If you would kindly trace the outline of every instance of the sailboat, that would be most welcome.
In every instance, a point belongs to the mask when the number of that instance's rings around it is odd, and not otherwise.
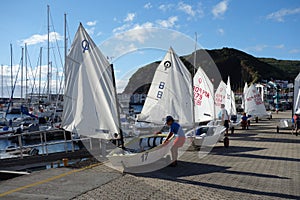
[[[224,104],[225,106],[226,91],[227,85],[221,80],[217,89],[214,96],[215,96],[215,104],[214,102],[215,108],[215,116],[219,119],[221,118],[220,114],[221,108],[221,104]]]
[[[242,100],[242,106],[241,106],[244,110],[245,108],[245,96],[248,89],[248,85],[246,81],[243,89]]]
[[[214,88],[212,83],[205,73],[201,67],[199,67],[193,79],[194,91],[194,106],[195,122],[200,124],[206,122],[213,121],[215,120],[214,101]],[[191,132],[185,135],[187,138],[191,138],[192,142],[192,146],[196,149],[198,149],[202,146],[213,146],[219,141],[223,139],[225,130],[225,127],[218,125],[208,124],[197,127],[195,132]]]
[[[165,116],[170,115],[184,127],[188,129],[188,128],[193,126],[193,109],[192,96],[191,75],[190,73],[172,48],[170,48],[164,58],[156,69],[146,100],[140,115],[138,115],[138,120],[148,122],[153,124],[160,125],[160,129],[165,123]],[[162,144],[167,134],[163,134],[159,135],[152,135],[140,137],[134,139],[125,144],[125,149],[116,149],[107,156],[114,166],[121,166],[124,168],[139,167],[148,165],[161,159],[169,153],[173,143],[173,137],[170,142]]]
[[[229,127],[231,131],[231,133],[234,133],[235,126],[236,127],[240,126],[240,120],[237,119],[241,117],[240,116],[238,117],[237,115],[235,101],[235,97],[234,93],[231,89],[230,77],[228,76],[226,88],[225,106],[225,108],[228,112],[229,117],[230,115],[230,120]]]
[[[69,53],[66,58],[65,73],[66,80],[65,84],[64,105],[62,127],[66,130],[79,135],[105,139],[121,138],[119,124],[118,111],[116,101],[116,94],[114,84],[113,71],[111,66],[104,55],[103,55],[80,23],[79,27],[77,31]]]
[[[251,84],[245,94],[245,112],[252,117],[256,119],[257,122],[259,118],[260,119],[266,118],[270,119],[272,114],[267,112],[263,101],[262,100],[260,93],[257,91],[256,87],[252,84]]]

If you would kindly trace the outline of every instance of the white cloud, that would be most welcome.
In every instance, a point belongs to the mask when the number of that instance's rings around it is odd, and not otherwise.
[[[293,54],[300,53],[300,50],[298,49],[292,49],[288,52],[291,54]]]
[[[125,19],[124,18],[124,22],[129,22],[133,21],[136,16],[136,14],[134,13],[128,13]]]
[[[251,47],[246,48],[246,50],[254,51],[259,52],[264,50],[264,49],[268,47],[269,46],[264,44],[261,44]]]
[[[123,24],[122,26],[115,28],[114,28],[112,32],[115,33],[122,32],[130,28],[131,27],[130,24]]]
[[[284,44],[280,44],[275,46],[274,47],[274,48],[278,49],[282,49],[286,46]]]
[[[149,9],[152,8],[152,4],[149,2],[145,4],[144,7],[145,9]]]
[[[89,21],[85,24],[88,26],[95,26],[97,23],[96,19],[95,21]]]
[[[187,14],[193,17],[194,17],[196,13],[193,9],[191,5],[183,3],[184,2],[179,2],[178,4],[178,8],[181,12],[182,11]]]
[[[226,0],[224,0],[220,2],[213,7],[212,12],[215,18],[219,18],[222,17],[227,10],[228,8],[228,1]]]
[[[93,35],[95,31],[95,27],[90,27],[92,28],[87,28],[86,30],[89,35]]]
[[[225,32],[223,28],[219,28],[217,31],[219,35],[224,35]]]
[[[172,16],[170,17],[166,20],[158,20],[155,22],[161,26],[161,27],[166,28],[170,28],[174,27],[174,26],[176,22],[177,20],[178,22],[178,17],[176,16]]]
[[[148,32],[150,31],[146,29],[153,28],[153,23],[149,22],[147,22],[140,25],[141,24],[136,24],[132,27],[129,28],[129,31],[125,32],[119,33],[116,34],[116,38],[122,40],[125,38],[128,40],[126,41],[132,41],[130,42],[136,41],[140,43],[144,43],[147,38],[148,38]],[[124,31],[126,30],[122,28],[122,31]]]
[[[46,42],[48,37],[48,35],[46,34],[41,35],[39,34],[35,34],[29,37],[30,38],[23,39],[19,41],[22,44],[20,45],[24,45],[26,43],[28,45],[33,45]],[[51,42],[55,42],[57,40],[63,40],[63,36],[62,36],[57,32],[50,32],[49,35],[49,41]]]
[[[165,12],[165,11],[169,10],[175,6],[172,4],[162,4],[157,8],[159,9]]]
[[[296,14],[300,14],[300,6],[299,8],[291,9],[282,9],[278,11],[271,13],[265,18],[270,19],[280,22],[284,22],[284,17],[290,15]]]

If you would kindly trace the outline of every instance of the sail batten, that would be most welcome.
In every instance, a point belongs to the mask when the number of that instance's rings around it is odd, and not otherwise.
[[[117,110],[115,88],[113,84],[113,75],[111,66],[107,60],[85,30],[81,24],[80,25],[76,34],[66,61],[65,72],[66,79],[65,88],[63,120],[62,124],[64,129],[68,131],[87,136],[106,139],[114,138],[114,134],[119,132],[118,124],[119,120]]]

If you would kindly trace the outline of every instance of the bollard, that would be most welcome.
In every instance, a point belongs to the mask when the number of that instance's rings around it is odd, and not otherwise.
[[[64,158],[62,159],[64,167],[67,167],[68,165],[68,158]]]

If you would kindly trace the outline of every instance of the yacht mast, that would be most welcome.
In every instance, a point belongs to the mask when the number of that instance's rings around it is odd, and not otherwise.
[[[23,99],[23,67],[24,61],[23,63],[24,59],[24,49],[22,46],[21,51],[21,102]]]
[[[11,92],[13,92],[13,84],[14,86],[13,81],[13,55],[12,44],[10,44],[11,59],[10,61],[11,63],[10,62],[11,66]]]
[[[27,53],[28,55],[27,49],[27,45],[25,42],[25,97],[27,100],[28,90],[28,76],[27,61]]]
[[[64,65],[65,66],[66,66],[67,52],[67,47],[68,49],[67,44],[67,17],[66,19],[67,15],[68,14],[64,13],[64,63],[65,61]],[[64,66],[64,76],[65,82],[66,80],[65,68]]]
[[[41,74],[42,60],[42,47],[40,47],[40,60],[39,75],[39,93],[38,96],[40,102],[41,99]]]
[[[5,97],[2,95],[4,95],[3,92],[3,63],[1,66],[1,98]]]
[[[47,5],[47,31],[48,29],[47,36],[47,90],[48,100],[50,100],[50,7],[51,6]]]

